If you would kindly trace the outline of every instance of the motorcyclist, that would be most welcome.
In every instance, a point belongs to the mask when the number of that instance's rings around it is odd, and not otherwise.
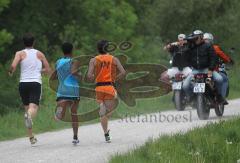
[[[178,37],[178,42],[169,43],[169,44],[164,47],[164,49],[168,51],[171,55],[172,57],[172,67],[170,68],[165,72],[161,75],[161,79],[168,82],[171,78],[175,77],[176,74],[180,72],[186,77],[190,74],[192,70],[191,69],[189,66],[188,59],[186,58],[189,58],[189,51],[186,40],[185,41],[186,35],[184,34],[179,34]]]
[[[222,76],[223,80],[223,82],[221,86],[223,88],[218,88],[221,89],[221,95],[225,98],[227,93],[227,89],[229,84],[228,82],[228,78],[225,67],[225,64],[234,64],[233,59],[232,61],[231,57],[223,52],[219,45],[215,44],[214,43],[214,38],[212,34],[210,33],[205,33],[203,38],[205,41],[205,42],[213,44],[214,49],[216,54],[218,58],[217,63],[218,61],[217,67],[216,65],[215,71],[216,71]]]
[[[190,51],[191,56],[189,62],[191,66],[193,69],[192,74],[188,76],[185,80],[183,84],[183,88],[189,97],[191,97],[192,93],[191,85],[191,81],[194,75],[200,73],[206,73],[210,79],[212,77],[216,84],[218,88],[220,88],[223,81],[222,77],[218,72],[214,71],[214,67],[215,68],[217,63],[217,59],[213,46],[209,43],[205,42],[203,39],[203,32],[200,30],[196,30],[192,33],[191,38],[187,38],[188,42],[192,43],[191,44]],[[224,97],[220,95],[221,90],[219,89],[218,102],[221,103],[226,103],[226,101]]]

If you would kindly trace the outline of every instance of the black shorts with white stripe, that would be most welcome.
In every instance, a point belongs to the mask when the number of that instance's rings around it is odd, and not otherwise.
[[[19,91],[22,101],[25,106],[30,104],[31,103],[35,103],[33,104],[39,105],[39,103],[41,96],[41,84],[37,82],[20,82],[19,85]]]

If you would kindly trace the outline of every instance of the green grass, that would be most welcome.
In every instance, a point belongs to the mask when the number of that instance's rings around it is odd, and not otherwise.
[[[154,140],[150,140],[144,145],[139,148],[135,150],[122,155],[117,155],[110,159],[110,163],[170,163],[216,163],[214,162],[223,163],[236,163],[240,158],[240,118],[227,121],[222,121],[218,123],[208,125],[203,128],[198,128],[191,131],[185,134],[178,134],[171,136],[163,136],[158,139]]]

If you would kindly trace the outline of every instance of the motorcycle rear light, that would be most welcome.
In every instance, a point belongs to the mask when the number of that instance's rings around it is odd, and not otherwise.
[[[184,78],[184,75],[182,74],[176,74],[175,76],[175,80],[180,81]]]
[[[207,78],[207,74],[197,74],[193,76],[195,77],[194,78],[198,79]]]

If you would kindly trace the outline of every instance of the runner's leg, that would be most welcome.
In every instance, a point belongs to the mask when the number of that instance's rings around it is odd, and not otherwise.
[[[33,137],[32,130],[32,128],[28,128],[27,131],[28,133],[28,137],[30,137],[28,138]],[[25,109],[25,113],[28,113],[29,105],[25,105],[24,107]]]
[[[109,119],[118,105],[119,101],[118,103],[118,99],[114,99],[112,100],[105,100],[104,103],[107,109],[107,114],[106,115]]]
[[[35,118],[37,114],[38,109],[38,105],[34,104],[35,103],[31,103],[29,104],[28,113],[31,117],[31,118]]]
[[[78,120],[77,111],[79,103],[79,101],[74,101],[72,106],[71,109],[72,122],[73,134],[73,139],[77,140],[78,138],[78,129],[79,125]]]
[[[57,108],[60,108],[58,107],[62,108],[62,110],[60,114],[61,115],[56,115],[59,117],[56,117],[60,120],[62,120],[64,118],[67,107],[71,107],[72,102],[70,101],[65,100],[61,100],[57,102]]]
[[[25,115],[25,120],[26,126],[28,130],[28,134],[30,138],[30,142],[33,144],[35,144],[37,141],[36,137],[35,139],[32,132],[32,119],[37,116],[38,107],[41,95],[41,84],[36,82],[31,82],[33,83],[24,83],[25,85],[24,90],[22,89],[22,94],[24,94],[26,93],[24,103],[28,103],[28,107],[25,107],[26,112]]]
[[[28,115],[31,121],[32,121],[33,118],[36,117],[37,113],[38,107],[36,104],[30,103],[29,106],[28,106],[25,108],[26,112]],[[28,129],[28,134],[29,138],[35,137],[33,135],[32,128],[28,128],[27,131]]]
[[[108,111],[107,112],[104,116],[101,117],[101,123],[103,130],[105,134],[108,132],[108,120],[112,114],[115,108],[117,107],[118,103],[118,99],[115,99],[111,100],[104,100],[103,103],[102,107],[106,107],[104,108]]]

